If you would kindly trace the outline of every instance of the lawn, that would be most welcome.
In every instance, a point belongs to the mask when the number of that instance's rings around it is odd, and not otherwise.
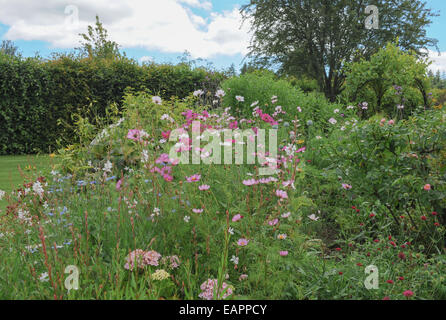
[[[25,155],[23,156],[0,156],[0,190],[9,192],[25,182],[32,176],[50,168],[53,161],[48,155]],[[0,200],[0,207],[2,207],[6,204],[6,200]]]

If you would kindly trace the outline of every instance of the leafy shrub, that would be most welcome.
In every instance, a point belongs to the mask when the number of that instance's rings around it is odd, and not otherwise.
[[[446,220],[446,174],[445,152],[446,148],[446,115],[439,110],[422,113],[418,113],[406,120],[396,121],[376,116],[365,122],[351,123],[342,130],[335,130],[326,138],[311,141],[313,147],[308,155],[314,165],[335,175],[347,190],[341,199],[345,199],[345,208],[352,206],[365,210],[364,214],[351,216],[343,212],[337,213],[336,219],[342,230],[357,230],[360,222],[375,225],[376,231],[388,228],[388,233],[417,240],[432,248],[434,243],[440,249],[444,244],[444,230],[438,227]],[[339,201],[335,200],[334,207],[339,208]]]
[[[12,154],[48,152],[50,148],[54,150],[59,144],[65,145],[75,142],[73,114],[78,114],[93,121],[98,117],[104,117],[108,106],[115,103],[120,110],[126,88],[137,90],[147,90],[151,93],[169,99],[174,96],[185,99],[193,90],[204,88],[211,92],[225,76],[221,73],[209,71],[203,68],[192,68],[188,64],[168,65],[147,64],[140,66],[135,61],[124,58],[116,59],[82,59],[70,56],[55,56],[52,60],[24,59],[13,57],[0,53],[0,129],[0,154]]]
[[[147,137],[148,149],[152,152],[159,150],[165,142],[159,142],[164,139],[163,134],[169,132],[172,124],[177,123],[184,118],[182,113],[187,111],[193,103],[194,97],[189,97],[181,101],[174,97],[170,100],[164,100],[160,104],[153,102],[155,98],[146,92],[139,92],[135,93],[127,91],[123,99],[122,113],[118,111],[116,107],[110,106],[106,112],[106,117],[96,119],[95,124],[91,123],[88,118],[77,115],[75,131],[80,142],[59,150],[61,157],[61,166],[65,172],[74,173],[81,176],[93,167],[102,167],[107,160],[115,163],[114,172],[119,175],[126,167],[139,167],[142,149],[140,144],[130,139],[122,139],[128,135],[129,130],[140,130],[146,132],[151,138]]]
[[[380,50],[368,60],[363,59],[358,62],[354,62],[347,65],[347,74],[344,97],[348,100],[356,103],[369,102],[368,111],[364,111],[364,116],[369,117],[377,113],[382,112],[390,116],[394,116],[399,113],[407,116],[419,106],[428,107],[430,104],[428,92],[429,84],[429,80],[427,76],[427,62],[423,60],[418,60],[415,54],[404,52],[398,48],[396,44],[389,43],[386,47]],[[404,106],[404,109],[399,109],[398,106]]]
[[[263,112],[270,114],[274,114],[279,106],[287,113],[278,115],[279,122],[297,120],[301,121],[299,126],[306,127],[317,128],[317,130],[325,130],[328,126],[328,120],[332,117],[334,110],[339,109],[340,105],[330,103],[322,93],[316,92],[304,93],[299,89],[295,87],[288,81],[284,79],[277,79],[273,72],[267,71],[257,71],[237,77],[234,77],[224,81],[222,86],[226,94],[223,100],[223,105],[227,107],[230,106],[234,107],[236,113],[245,117],[251,116],[255,107],[260,107]],[[235,98],[239,96],[243,97],[245,101],[241,102]],[[310,119],[310,125],[306,124]],[[256,105],[251,104],[258,101]]]

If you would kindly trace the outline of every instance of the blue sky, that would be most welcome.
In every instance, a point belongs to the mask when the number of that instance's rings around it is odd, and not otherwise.
[[[86,31],[87,25],[93,24],[95,13],[99,14],[112,39],[118,42],[127,55],[138,60],[153,60],[157,62],[170,62],[175,63],[185,50],[189,51],[194,58],[202,57],[219,69],[229,67],[233,62],[239,70],[249,41],[248,28],[246,24],[240,29],[240,18],[237,8],[249,1],[247,0],[116,0],[111,3],[107,0],[38,0],[0,0],[0,40],[9,39],[14,41],[25,56],[32,56],[37,52],[46,58],[52,52],[65,52],[79,45],[79,33]],[[446,0],[426,0],[428,6],[440,12],[440,17],[435,18],[428,30],[428,36],[438,39],[440,49],[443,53],[441,57],[431,53],[435,62],[432,68],[446,70],[446,22]],[[66,9],[71,4],[75,9]]]

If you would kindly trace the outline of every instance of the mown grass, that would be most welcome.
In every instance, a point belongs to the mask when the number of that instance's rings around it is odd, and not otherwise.
[[[53,162],[54,164],[54,159],[51,159],[49,155],[25,155],[21,156],[0,156],[0,190],[10,192],[28,180],[32,180],[31,176],[35,175],[37,173],[43,172],[50,169]],[[0,208],[3,208],[7,203],[4,199],[0,201]]]

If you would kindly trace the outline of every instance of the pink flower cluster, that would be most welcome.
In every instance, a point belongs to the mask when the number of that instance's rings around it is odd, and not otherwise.
[[[195,174],[189,177],[186,177],[186,182],[190,183],[195,182],[196,182],[200,181],[201,177],[201,175],[197,174]]]
[[[268,184],[272,182],[276,182],[279,181],[275,178],[273,177],[270,177],[266,178],[262,178],[258,180],[254,179],[245,180],[244,179],[243,184],[247,186],[251,186],[261,184]]]
[[[282,199],[288,199],[288,195],[286,191],[281,190],[277,189],[279,190],[276,190],[276,196]]]
[[[259,115],[262,120],[272,125],[278,125],[278,122],[274,120],[274,118],[268,114],[261,112],[263,111],[259,108],[257,108],[255,112]]]
[[[214,291],[217,290],[218,286],[218,280],[216,279],[209,279],[203,283],[200,287],[202,291],[199,295],[199,297],[205,300],[213,300],[214,298]],[[233,294],[233,290],[231,286],[230,286],[224,282],[223,283],[217,298],[221,299],[225,299],[229,297]]]
[[[191,125],[193,121],[198,120],[203,120],[203,121],[209,118],[210,116],[208,112],[206,110],[201,113],[202,114],[196,113],[195,114],[192,110],[188,110],[188,111],[182,113],[182,114],[186,119],[187,122],[186,127],[190,126]]]
[[[144,251],[140,249],[137,249],[129,254],[126,259],[127,261],[124,267],[125,269],[133,271],[134,268],[141,268],[141,269],[148,265],[154,266],[158,266],[159,264],[159,259],[161,258],[161,254],[155,251]]]
[[[162,259],[162,264],[169,264],[169,266],[171,269],[175,269],[179,267],[180,265],[180,261],[178,256],[174,255],[175,256],[167,256]]]

